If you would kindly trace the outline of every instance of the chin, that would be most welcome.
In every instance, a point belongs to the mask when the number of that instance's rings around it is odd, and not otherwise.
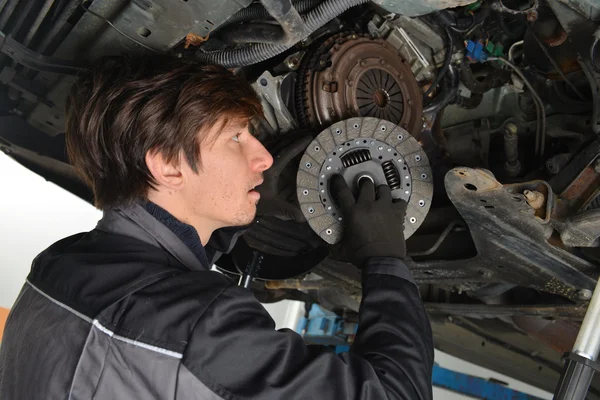
[[[231,226],[242,226],[247,225],[253,222],[256,215],[256,206],[254,206],[250,209],[246,210],[239,210],[235,215],[231,222]]]

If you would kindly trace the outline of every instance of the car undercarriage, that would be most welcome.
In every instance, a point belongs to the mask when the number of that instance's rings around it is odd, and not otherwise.
[[[92,203],[92,196],[67,160],[64,143],[65,101],[71,85],[98,57],[107,55],[160,53],[220,64],[249,79],[261,99],[265,116],[251,127],[278,162],[269,170],[272,196],[260,204],[257,220],[216,266],[231,277],[252,275],[251,288],[262,302],[294,299],[317,303],[351,317],[360,304],[360,271],[330,256],[343,233],[343,218],[327,186],[332,175],[341,174],[352,187],[362,178],[390,186],[394,198],[408,201],[405,229],[409,265],[430,316],[437,348],[552,392],[562,369],[561,355],[571,349],[599,274],[600,260],[600,75],[598,53],[600,6],[592,0],[375,0],[226,0],[216,3],[209,0],[93,0],[51,0],[37,1],[5,0],[0,5],[0,149],[25,167]],[[588,398],[600,399],[600,381],[595,380]]]

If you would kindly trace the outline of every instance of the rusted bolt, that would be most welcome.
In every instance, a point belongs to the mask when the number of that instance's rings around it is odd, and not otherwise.
[[[532,208],[536,210],[542,208],[544,204],[545,200],[545,198],[543,194],[537,191],[524,190],[523,194],[525,197],[527,202]]]
[[[536,10],[532,10],[527,13],[527,20],[530,22],[535,22],[538,18],[538,13]]]
[[[594,168],[595,172],[600,174],[600,158],[599,158],[595,161]]]
[[[363,67],[367,65],[365,64],[367,64],[365,60],[361,60],[360,62],[360,66],[364,66]]]
[[[386,63],[387,62],[383,59],[380,59],[379,62],[381,65],[385,65]]]
[[[577,297],[581,300],[587,300],[591,299],[592,295],[592,291],[587,289],[582,289],[578,291],[577,292]]]

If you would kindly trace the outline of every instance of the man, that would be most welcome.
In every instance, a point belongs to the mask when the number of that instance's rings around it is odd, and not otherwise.
[[[358,333],[350,352],[339,356],[324,346],[306,346],[299,335],[289,330],[275,331],[273,321],[248,290],[238,287],[227,276],[208,270],[219,255],[231,249],[239,228],[253,221],[264,171],[274,163],[271,155],[248,130],[248,120],[261,114],[260,104],[250,85],[221,67],[156,56],[133,59],[118,57],[99,60],[90,74],[81,78],[71,92],[67,107],[67,148],[73,164],[94,193],[95,203],[105,214],[94,230],[63,239],[38,255],[27,280],[9,316],[0,353],[0,399],[54,399],[430,399],[433,353],[430,327],[417,288],[401,259],[405,256],[403,229],[405,203],[393,203],[388,186],[376,188],[365,181],[356,200],[343,179],[336,176],[331,187],[346,216],[345,256],[363,271],[363,292]]]

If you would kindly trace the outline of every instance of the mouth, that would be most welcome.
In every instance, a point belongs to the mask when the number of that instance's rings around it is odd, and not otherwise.
[[[263,183],[263,180],[261,180],[259,181],[247,191],[250,192],[255,192],[259,193],[258,192],[257,188]]]

